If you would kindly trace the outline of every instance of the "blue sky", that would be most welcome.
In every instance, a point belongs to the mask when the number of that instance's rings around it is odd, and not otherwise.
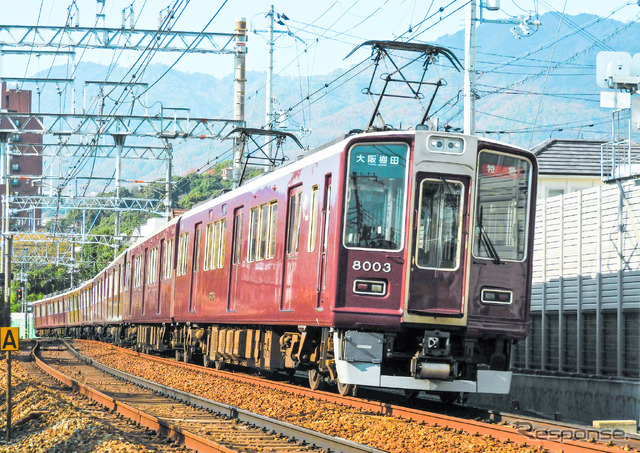
[[[276,42],[275,71],[290,74],[321,74],[349,66],[350,62],[342,60],[356,44],[369,39],[394,39],[404,34],[411,34],[423,41],[433,41],[440,36],[458,31],[464,27],[465,0],[341,0],[319,1],[281,0],[272,2],[252,0],[244,1],[178,0],[170,1],[126,0],[104,0],[104,11],[107,27],[120,27],[123,9],[133,8],[137,22],[136,28],[157,28],[159,12],[170,4],[178,4],[181,13],[173,29],[201,31],[222,5],[220,11],[206,31],[232,32],[235,17],[246,16],[250,29],[265,30],[267,26],[265,15],[272,3],[278,13],[284,13],[290,20],[283,20],[284,25],[276,25],[277,30],[289,32],[295,36],[280,33]],[[637,3],[618,0],[607,2],[600,0],[568,0],[564,2],[549,0],[501,0],[501,12],[485,12],[485,18],[500,18],[526,15],[529,11],[541,14],[554,10],[570,14],[589,13],[605,16],[618,9],[613,18],[626,22],[640,11]],[[64,25],[72,0],[0,0],[0,24],[39,25]],[[228,75],[233,69],[233,58],[225,56],[194,56],[185,56],[176,67],[184,71],[209,73],[218,76]],[[3,56],[2,76],[29,76],[52,65],[49,57],[31,58],[28,67],[24,57]],[[266,33],[251,33],[249,39],[247,65],[250,70],[267,70]],[[70,11],[78,14],[80,26],[94,26],[96,22],[96,10],[99,4],[94,0],[76,0]],[[83,54],[80,61],[105,61],[104,51],[90,51]],[[156,55],[154,61],[170,64],[176,59],[176,54]],[[123,66],[131,64],[138,55],[124,53],[117,63]],[[505,37],[511,37],[510,26],[505,25]],[[367,55],[366,50],[362,50],[356,61]],[[57,64],[64,63],[58,58]]]

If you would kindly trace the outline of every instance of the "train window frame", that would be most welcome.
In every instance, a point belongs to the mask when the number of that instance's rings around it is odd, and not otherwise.
[[[180,234],[179,238],[178,247],[178,252],[176,270],[176,276],[183,276],[187,274],[188,266],[188,255],[189,235],[189,231],[184,233]]]
[[[347,171],[346,169],[344,189],[343,229],[341,233],[343,248],[351,250],[361,250],[387,252],[399,252],[403,250],[405,246],[406,236],[406,228],[408,193],[408,187],[410,164],[410,147],[408,143],[400,141],[394,141],[392,142],[362,142],[354,144],[349,150],[346,155]],[[351,211],[350,206],[350,202],[352,183],[352,169],[353,165],[352,158],[355,154],[358,163],[365,163],[355,153],[358,148],[364,148],[369,147],[375,149],[393,146],[398,146],[404,148],[405,152],[404,157],[402,177],[402,183],[396,188],[402,188],[402,201],[396,204],[403,209],[401,214],[390,228],[400,232],[397,242],[398,246],[393,248],[383,247],[374,247],[350,244],[354,239],[348,239],[348,234],[361,234],[356,231],[350,231],[348,218]],[[389,159],[389,155],[385,153],[385,161],[378,160],[381,154],[376,154],[376,165],[371,167],[385,167],[388,162],[389,168],[393,165],[398,165]],[[366,157],[369,166],[369,155],[374,155],[370,153]],[[384,242],[391,242],[390,240],[384,239]],[[392,200],[387,204],[392,205]],[[360,226],[362,229],[365,225]]]
[[[275,258],[275,252],[277,228],[277,220],[278,200],[271,200],[271,201],[255,206],[250,209],[249,222],[249,228],[247,258],[247,262],[261,261]]]
[[[164,257],[164,266],[163,273],[164,279],[168,279],[172,277],[173,270],[174,248],[175,250],[174,243],[174,238],[168,238],[164,243],[165,250]]]
[[[442,179],[427,177],[420,181],[420,197],[415,226],[416,230],[415,251],[415,263],[418,268],[423,269],[439,270],[453,272],[459,269],[460,265],[461,248],[463,244],[462,236],[464,216],[464,201],[466,198],[466,188],[464,183],[458,180],[442,178]],[[453,256],[454,260],[455,266],[451,267],[441,267],[422,265],[420,261],[421,237],[420,229],[422,224],[420,220],[423,207],[423,199],[424,183],[437,183],[441,185],[442,189],[448,192],[454,186],[460,189],[459,193],[457,211],[457,232],[455,238],[457,242]],[[435,240],[440,240],[442,236],[438,236]],[[441,259],[439,265],[445,260]]]
[[[532,186],[534,167],[533,162],[523,155],[484,148],[478,151],[475,190],[474,211],[473,228],[473,239],[471,243],[472,255],[475,259],[502,262],[524,262],[527,258],[529,245],[527,240],[530,228],[530,219],[532,203]],[[479,201],[482,179],[480,174],[482,170],[482,157],[486,154],[519,160],[527,164],[528,168],[526,184],[527,189],[526,204],[524,210],[525,218],[521,221],[524,227],[522,235],[522,250],[516,252],[522,256],[516,259],[499,251],[497,258],[492,256],[486,249],[487,256],[478,253],[478,251],[485,248],[480,246],[484,228],[481,229],[482,221],[479,222],[482,210]],[[491,241],[501,246],[495,241],[496,237],[490,233],[489,236]],[[516,218],[517,212],[512,216]],[[509,213],[510,216],[514,213]]]
[[[133,286],[134,288],[138,288],[142,286],[142,272],[143,256],[144,255],[140,254],[136,256],[135,255],[134,268],[134,277]]]
[[[317,236],[319,204],[319,185],[313,185],[311,192],[310,208],[309,221],[309,229],[307,249],[308,252],[314,252],[315,250],[317,240]]]
[[[129,260],[125,260],[124,272],[124,286],[123,291],[129,291],[130,287],[131,277],[131,270],[133,259]]]
[[[302,214],[303,209],[302,204],[303,199],[302,196],[303,192],[301,184],[289,189],[288,205],[287,228],[287,234],[286,251],[287,255],[293,255],[298,253],[299,247],[299,239],[301,226]]]
[[[267,241],[268,230],[269,224],[269,203],[262,203],[259,208],[258,233],[256,237],[256,261],[260,261],[265,259],[266,255]]]
[[[149,252],[147,256],[147,284],[155,284],[157,281],[158,259],[158,246],[154,246]]]
[[[203,267],[204,271],[212,269],[210,262],[211,262],[212,252],[212,246],[214,231],[214,222],[211,222],[206,225],[205,250],[204,260]]]
[[[232,248],[232,265],[236,265],[241,263],[242,259],[242,247],[243,241],[242,241],[244,213],[242,207],[236,209],[234,213],[234,228],[232,241],[233,241]]]
[[[256,241],[255,236],[257,232],[259,221],[259,205],[254,207],[250,208],[249,217],[249,223],[247,255],[247,262],[254,262],[256,259]]]
[[[216,228],[219,230],[217,236],[218,241],[215,245],[215,266],[217,269],[221,269],[224,267],[224,263],[226,250],[226,233],[227,219],[225,218],[216,222]]]
[[[277,239],[277,227],[278,205],[278,200],[273,200],[268,203],[268,212],[267,233],[266,231],[267,241],[266,247],[265,259],[273,259],[275,255]]]
[[[205,270],[211,270],[223,268],[226,240],[226,218],[209,223],[207,226],[207,233],[205,255]]]
[[[192,272],[195,273],[199,272],[200,260],[201,233],[202,228],[201,227],[201,222],[195,225],[194,235],[193,258],[193,267]]]

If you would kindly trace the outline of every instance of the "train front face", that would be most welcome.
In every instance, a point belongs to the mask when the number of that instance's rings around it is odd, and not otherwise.
[[[418,131],[407,140],[356,143],[347,154],[341,264],[342,281],[334,314],[338,328],[333,335],[338,375],[342,383],[442,392],[509,393],[510,384],[509,358],[513,341],[526,337],[528,328],[537,163],[530,153],[501,144],[463,135]]]

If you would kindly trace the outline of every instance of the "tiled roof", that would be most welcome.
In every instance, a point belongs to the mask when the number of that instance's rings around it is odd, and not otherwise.
[[[567,175],[600,176],[601,154],[601,146],[605,141],[570,140],[562,139],[548,139],[532,149],[532,152],[538,157],[539,171],[540,175]]]

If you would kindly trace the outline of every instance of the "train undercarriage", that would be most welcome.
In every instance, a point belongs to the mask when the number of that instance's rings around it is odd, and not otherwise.
[[[77,326],[54,329],[42,329],[40,335],[100,340],[131,348],[146,353],[173,354],[177,360],[188,362],[201,360],[204,366],[221,369],[230,364],[270,372],[284,372],[307,371],[310,388],[319,390],[327,383],[335,383],[340,394],[354,394],[358,385],[404,389],[408,393],[416,393],[421,390],[440,394],[442,399],[449,401],[462,394],[479,392],[508,393],[511,375],[508,371],[511,341],[499,336],[476,338],[465,337],[463,332],[416,329],[399,332],[387,332],[359,331],[324,327],[278,326],[256,328],[249,326],[226,326],[202,324],[165,324],[143,325],[124,324],[107,326]]]

